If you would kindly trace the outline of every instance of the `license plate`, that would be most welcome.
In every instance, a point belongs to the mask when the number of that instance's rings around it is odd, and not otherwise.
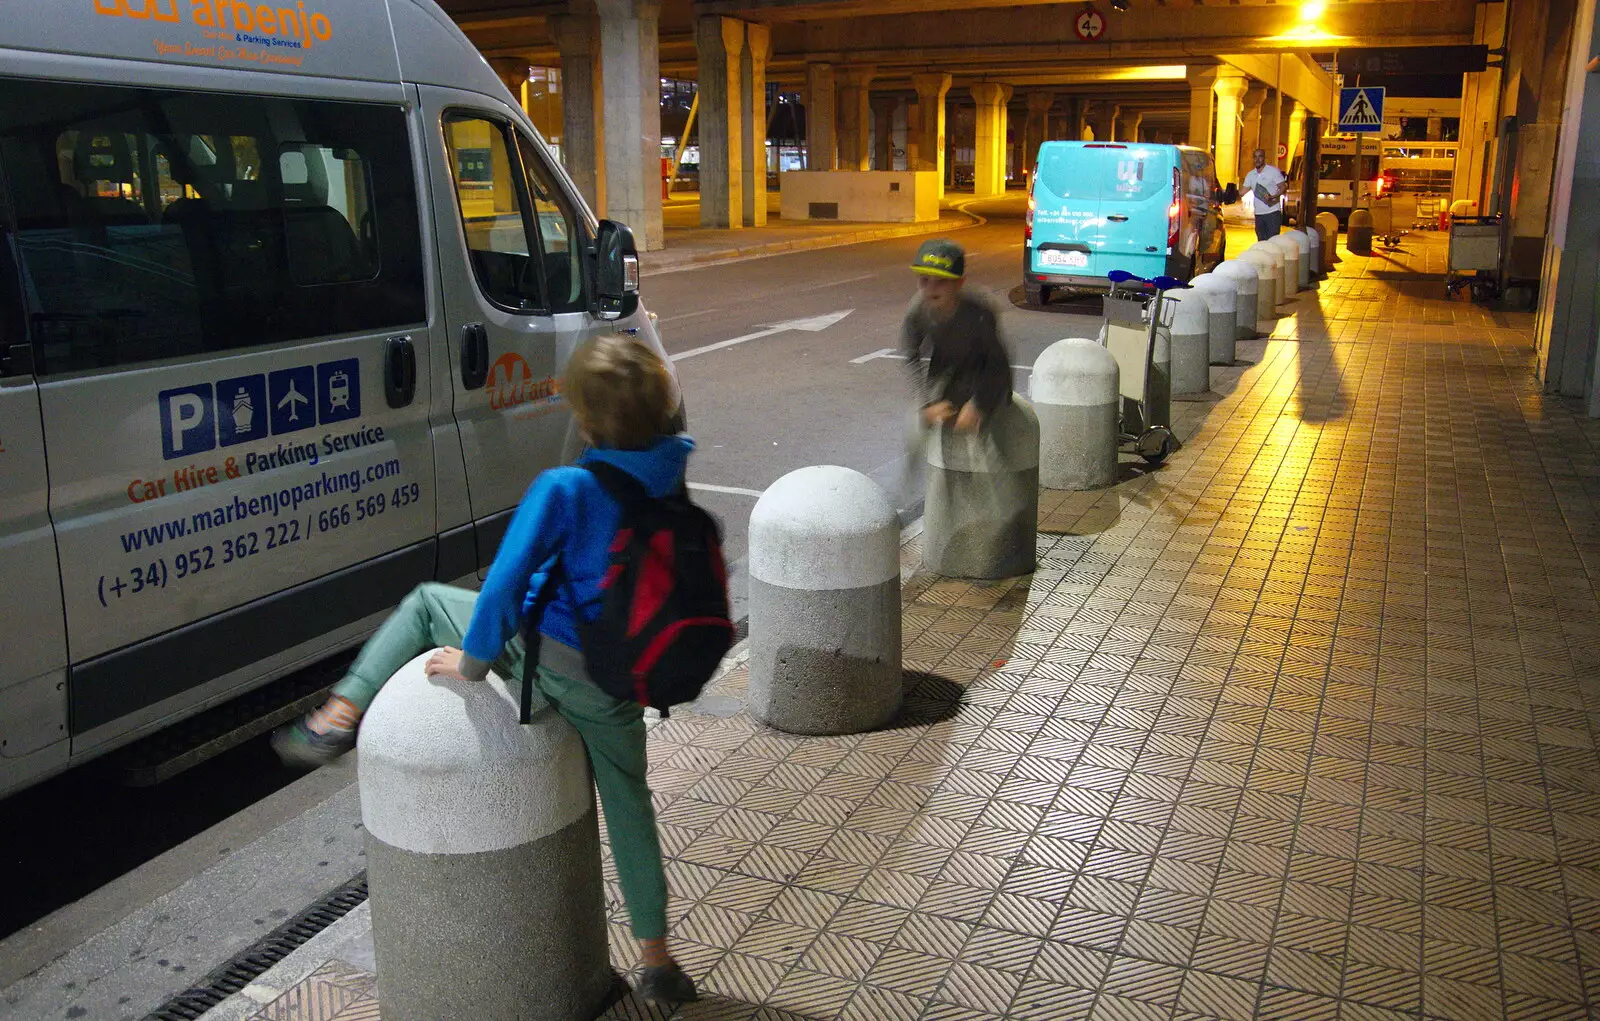
[[[1079,251],[1045,250],[1039,253],[1039,263],[1044,266],[1051,267],[1082,268],[1088,266],[1089,258],[1087,253]]]

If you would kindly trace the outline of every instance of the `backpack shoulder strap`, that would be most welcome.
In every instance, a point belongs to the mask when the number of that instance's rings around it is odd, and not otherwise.
[[[524,655],[519,706],[519,724],[531,723],[532,693],[540,658],[542,637],[539,628],[544,612],[556,594],[561,568],[559,557],[552,561],[539,590],[523,621]]]

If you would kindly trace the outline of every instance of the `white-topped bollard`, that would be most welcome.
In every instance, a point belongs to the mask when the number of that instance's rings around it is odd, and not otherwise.
[[[1303,250],[1309,255],[1309,275],[1312,280],[1320,280],[1323,275],[1322,261],[1321,257],[1322,249],[1321,233],[1316,226],[1307,226],[1304,231],[1308,244]]]
[[[610,966],[601,854],[590,769],[582,740],[570,724],[546,704],[527,726],[519,726],[517,698],[499,677],[480,684],[429,678],[424,671],[427,653],[406,664],[381,690],[361,723],[358,767],[379,994],[385,1021],[436,1021],[441,1018],[519,1018],[534,1021],[570,1021],[597,1016],[619,981]]]
[[[1259,288],[1258,303],[1258,330],[1265,332],[1264,323],[1276,318],[1276,308],[1284,299],[1282,288],[1281,256],[1276,257],[1269,249],[1253,246],[1239,257],[1241,261],[1254,265],[1258,271]]]
[[[875,729],[896,717],[902,705],[900,523],[892,502],[877,484],[859,472],[839,466],[811,466],[788,473],[764,492],[751,513],[749,532],[749,619],[750,635],[749,706],[756,719],[780,731],[806,735],[853,734]]]
[[[1315,220],[1320,233],[1323,247],[1322,264],[1325,273],[1332,273],[1332,267],[1340,261],[1337,252],[1337,244],[1339,229],[1339,221],[1333,213],[1324,212],[1318,214]]]
[[[1039,478],[1045,488],[1063,490],[1086,490],[1112,484],[1117,476],[1120,414],[1119,367],[1113,355],[1102,345],[1090,339],[1066,338],[1051,345],[1037,359],[1031,376],[1030,396],[1039,426]]]
[[[1287,282],[1291,289],[1295,293],[1309,286],[1309,281],[1302,242],[1305,236],[1295,229],[1282,233],[1271,242],[1283,253],[1286,261]]]
[[[1235,347],[1238,336],[1237,293],[1236,283],[1233,279],[1213,273],[1200,274],[1190,281],[1191,288],[1203,297],[1209,309],[1208,348],[1208,361],[1210,365],[1231,365],[1235,359]]]
[[[1280,270],[1282,274],[1282,293],[1286,296],[1286,300],[1293,297],[1300,290],[1299,277],[1300,247],[1285,233],[1262,244],[1282,259]]]
[[[930,571],[948,577],[987,579],[1017,577],[1035,571],[1039,484],[1039,424],[1031,405],[1018,394],[975,433],[964,433],[946,427],[932,432],[928,444],[928,477],[923,533],[924,563]]]
[[[1171,346],[1171,391],[1174,397],[1201,394],[1209,390],[1209,308],[1204,296],[1190,289],[1173,289],[1165,292],[1165,298],[1175,306],[1170,330]]]
[[[1235,284],[1236,294],[1237,338],[1243,340],[1254,339],[1258,332],[1257,316],[1259,303],[1260,281],[1257,266],[1239,260],[1229,260],[1219,264],[1213,272],[1215,276],[1230,280]]]

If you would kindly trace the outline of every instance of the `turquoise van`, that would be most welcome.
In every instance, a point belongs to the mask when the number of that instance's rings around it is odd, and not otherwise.
[[[1030,185],[1023,260],[1025,298],[1030,305],[1044,305],[1056,290],[1108,291],[1108,274],[1117,268],[1147,279],[1163,275],[1186,280],[1213,267],[1225,257],[1225,240],[1212,157],[1202,150],[1185,146],[1106,142],[1050,141],[1041,145]]]

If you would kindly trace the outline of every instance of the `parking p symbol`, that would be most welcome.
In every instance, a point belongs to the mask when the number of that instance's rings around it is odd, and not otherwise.
[[[217,441],[213,409],[213,386],[208,383],[161,391],[159,395],[163,453],[165,459],[179,458],[214,449]]]

